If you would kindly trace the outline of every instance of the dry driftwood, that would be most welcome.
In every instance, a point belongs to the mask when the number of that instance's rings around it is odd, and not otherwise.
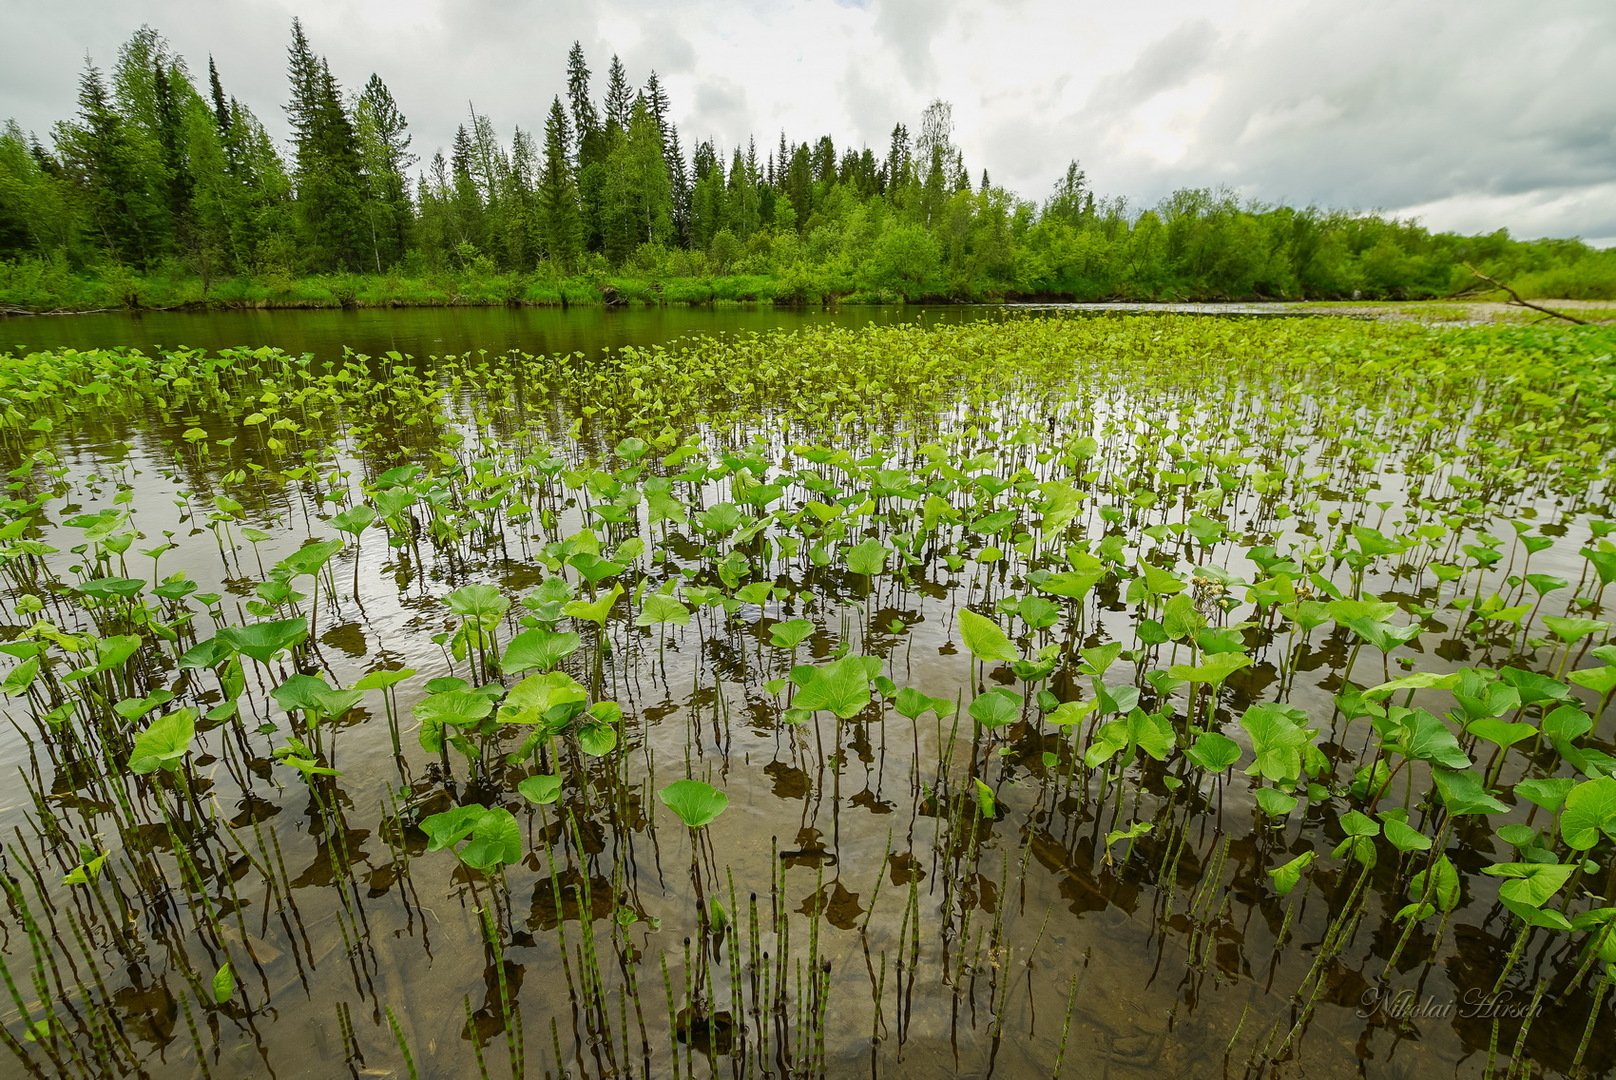
[[[1562,319],[1578,325],[1589,325],[1588,321],[1531,302],[1524,299],[1510,286],[1483,273],[1468,263],[1464,263],[1465,268],[1481,281],[1505,292],[1510,296],[1510,303],[1538,311],[1549,316]]]

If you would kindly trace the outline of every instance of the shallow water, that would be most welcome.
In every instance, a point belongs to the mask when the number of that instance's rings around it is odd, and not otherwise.
[[[1366,909],[1288,1053],[1280,1054],[1315,954],[1358,875],[1353,864],[1322,857],[1341,836],[1330,802],[1304,805],[1277,826],[1259,814],[1243,775],[1218,780],[1143,758],[1120,785],[1070,765],[1071,749],[1053,729],[1016,724],[978,755],[998,806],[992,820],[949,809],[969,799],[970,722],[908,721],[889,708],[786,724],[768,684],[798,662],[829,663],[839,645],[882,658],[884,675],[949,701],[1014,681],[1006,667],[974,672],[959,638],[958,612],[1020,591],[1005,562],[967,560],[954,570],[935,557],[872,581],[775,550],[757,571],[790,598],[696,612],[688,627],[635,627],[627,605],[612,618],[604,694],[625,710],[615,765],[573,756],[568,791],[579,843],[567,843],[556,806],[523,809],[511,783],[492,787],[523,823],[525,859],[498,884],[462,867],[398,818],[401,805],[447,806],[437,759],[416,745],[409,715],[428,678],[467,670],[431,638],[447,628],[446,591],[475,580],[520,597],[542,578],[532,526],[496,519],[493,528],[451,544],[389,547],[376,529],[338,556],[318,602],[311,667],[342,688],[380,666],[417,671],[399,690],[404,755],[397,757],[379,696],[370,693],[330,737],[328,760],[342,775],[309,785],[268,755],[286,718],[264,692],[282,672],[249,671],[250,721],[203,733],[195,773],[239,842],[199,821],[194,889],[151,802],[134,807],[151,831],[119,837],[68,775],[30,749],[29,720],[0,734],[0,764],[23,767],[76,836],[100,834],[129,893],[142,870],[166,874],[130,927],[56,880],[72,866],[60,847],[34,838],[38,812],[20,785],[0,814],[12,874],[26,849],[60,912],[75,912],[89,942],[76,950],[65,913],[53,925],[69,1000],[95,958],[133,1058],[154,1075],[190,1073],[199,1040],[216,1076],[406,1075],[386,1011],[391,1008],[422,1077],[476,1076],[475,1046],[501,1076],[511,1053],[500,984],[519,1015],[528,1075],[862,1075],[1048,1076],[1063,1050],[1065,1076],[1482,1076],[1493,1038],[1508,1052],[1534,985],[1566,964],[1550,943],[1534,944],[1501,995],[1490,994],[1515,930],[1476,876],[1441,937],[1417,931],[1391,980],[1380,975],[1403,928],[1391,919],[1405,901],[1389,858],[1368,877]],[[221,482],[254,457],[245,439],[204,459],[177,451],[188,428],[237,431],[235,409],[219,416],[104,417],[53,438],[66,489],[41,537],[67,552],[79,539],[65,519],[104,507],[127,488],[146,544],[172,533],[161,572],[184,571],[238,623],[262,571],[313,535],[332,536],[319,495],[394,465],[395,447],[364,451],[339,439],[328,467],[353,479]],[[1326,625],[1308,636],[1247,632],[1254,665],[1232,677],[1216,704],[1225,732],[1250,749],[1234,718],[1292,674],[1285,698],[1327,729],[1325,749],[1350,765],[1365,737],[1363,722],[1334,731],[1331,707],[1352,651],[1346,633]],[[423,335],[488,334],[456,319],[511,319],[510,340],[533,341],[532,312],[449,312],[382,334],[345,321],[395,313],[299,313],[284,343],[292,351],[422,351]],[[1577,579],[1588,511],[1564,514],[1556,491],[1503,497],[1487,527],[1508,536],[1510,518],[1552,523],[1564,537],[1533,557],[1532,569]],[[712,582],[712,559],[689,529],[654,529],[640,504],[632,521],[602,531],[652,542],[624,576],[660,584],[687,569]],[[717,1009],[742,1018],[744,1052],[705,1054],[707,1033],[672,1039],[661,961],[678,1001],[690,979],[711,979]],[[1534,1076],[1567,1068],[1593,1002],[1582,988],[1546,998],[1529,1031]],[[1442,623],[1399,653],[1425,672],[1543,658],[1471,640]],[[656,803],[655,790],[688,771],[726,791],[731,804],[699,843]],[[1414,447],[1393,445],[1362,493],[1321,499],[1312,521],[1405,499]],[[1081,644],[1132,638],[1136,610],[1104,585],[1081,606]],[[1152,405],[1105,389],[1050,425],[1096,432]],[[1365,579],[1364,592],[1439,600],[1442,586],[1388,566]],[[1316,848],[1321,856],[1291,903],[1275,896],[1265,870]],[[558,514],[546,537],[568,536],[587,522],[584,492],[555,486],[543,501]],[[240,996],[222,1009],[205,1008],[200,992],[226,950],[237,968]],[[1502,851],[1486,829],[1463,825],[1453,854],[1467,872]],[[801,615],[817,625],[793,658],[766,644],[774,622]],[[206,526],[208,499],[227,490],[245,507],[226,541]],[[736,924],[724,940],[700,942],[698,885]],[[1268,506],[1252,496],[1227,507],[1230,534],[1260,531]],[[1295,469],[1320,468],[1337,454],[1328,429],[1310,433]],[[993,470],[1039,469],[1034,447],[999,445]],[[754,1013],[761,978],[789,985],[778,1016]],[[496,907],[503,967],[493,964],[476,911]],[[628,339],[654,331],[627,313],[590,314]],[[1109,846],[1105,834],[1132,821],[1153,821],[1151,834]],[[28,970],[27,938],[14,930],[4,952],[14,971]],[[691,492],[707,506],[736,496],[731,478]],[[500,441],[461,417],[471,448],[495,453]],[[1608,1076],[1616,1047],[1596,1038],[1588,1065]],[[1238,577],[1255,568],[1228,542],[1217,560]],[[489,797],[459,763],[450,790]],[[768,433],[764,458],[779,467],[791,441]],[[887,536],[904,526],[901,500],[880,520]],[[1506,760],[1506,782],[1536,764],[1519,753]],[[1107,529],[1089,506],[1077,524],[1096,537]],[[815,493],[788,482],[781,501],[801,505]],[[206,903],[218,908],[218,932],[197,930]],[[595,995],[586,972],[590,948],[602,956]],[[239,538],[246,525],[275,534],[255,546]],[[1062,640],[1064,626],[1031,634],[1033,644]],[[586,904],[556,890],[589,883]],[[1365,655],[1354,678],[1380,681]],[[130,577],[150,567],[130,551]]]

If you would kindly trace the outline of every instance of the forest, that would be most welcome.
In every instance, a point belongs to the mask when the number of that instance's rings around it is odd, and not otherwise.
[[[880,151],[821,135],[809,141],[744,137],[727,146],[703,140],[687,152],[655,72],[638,87],[614,55],[598,101],[588,60],[575,42],[568,57],[564,95],[532,106],[543,127],[511,126],[508,138],[473,104],[447,152],[417,155],[404,111],[382,77],[371,73],[357,92],[344,86],[295,19],[287,55],[289,146],[283,148],[209,57],[204,78],[154,28],[142,27],[122,46],[109,73],[86,60],[75,113],[42,137],[10,122],[0,134],[0,306],[15,310],[174,305],[269,306],[376,304],[773,301],[779,303],[1018,300],[1426,299],[1478,288],[1473,266],[1531,296],[1616,299],[1616,254],[1573,239],[1520,241],[1502,230],[1478,237],[1428,231],[1416,221],[1349,210],[1257,204],[1223,188],[1182,189],[1149,208],[1096,192],[1073,159],[1040,202],[1007,191],[956,146],[949,104],[933,101],[913,131],[900,121]]]

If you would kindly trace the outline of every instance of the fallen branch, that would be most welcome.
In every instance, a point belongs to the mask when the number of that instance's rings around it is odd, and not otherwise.
[[[1463,263],[1464,267],[1480,280],[1507,293],[1511,298],[1510,303],[1538,311],[1548,316],[1559,318],[1578,325],[1590,325],[1586,320],[1527,301],[1508,285],[1483,273],[1468,263]]]
[[[92,309],[63,309],[40,311],[20,308],[4,307],[0,309],[0,315],[21,317],[26,316],[60,316],[109,312],[126,310],[120,307],[108,307]]]

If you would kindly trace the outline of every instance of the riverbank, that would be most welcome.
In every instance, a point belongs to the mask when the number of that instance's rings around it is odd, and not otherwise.
[[[349,309],[517,307],[553,308],[643,306],[765,306],[810,307],[849,305],[1017,303],[1127,308],[1142,304],[1204,307],[1229,312],[1243,307],[1259,312],[1322,310],[1350,314],[1369,314],[1456,311],[1456,319],[1496,321],[1493,309],[1505,309],[1509,318],[1523,310],[1475,296],[1461,300],[1304,300],[1251,297],[1174,295],[1093,297],[937,290],[874,291],[810,276],[728,275],[693,277],[636,277],[632,275],[583,275],[565,278],[518,274],[332,275],[204,280],[198,277],[136,274],[122,270],[95,277],[37,265],[0,264],[0,314],[18,316],[107,312],[324,310]],[[1567,309],[1584,307],[1610,313],[1616,303],[1596,301],[1554,301]]]
[[[1342,316],[1392,322],[1410,321],[1431,324],[1455,324],[1522,323],[1555,318],[1555,314],[1590,324],[1616,323],[1616,302],[1552,298],[1532,301],[1536,308],[1496,299],[1426,300],[1393,302],[1381,301],[1303,301],[1030,303],[1014,305],[1029,310],[1130,313],[1147,312],[1233,316]]]
[[[633,305],[683,305],[853,302],[902,303],[902,297],[792,293],[779,278],[746,275],[650,280],[628,276],[541,278],[524,275],[327,275],[300,277],[233,278],[207,282],[199,278],[120,274],[104,278],[62,273],[32,274],[0,270],[0,309],[7,314],[60,314],[117,311],[239,311],[461,307],[607,307]]]

